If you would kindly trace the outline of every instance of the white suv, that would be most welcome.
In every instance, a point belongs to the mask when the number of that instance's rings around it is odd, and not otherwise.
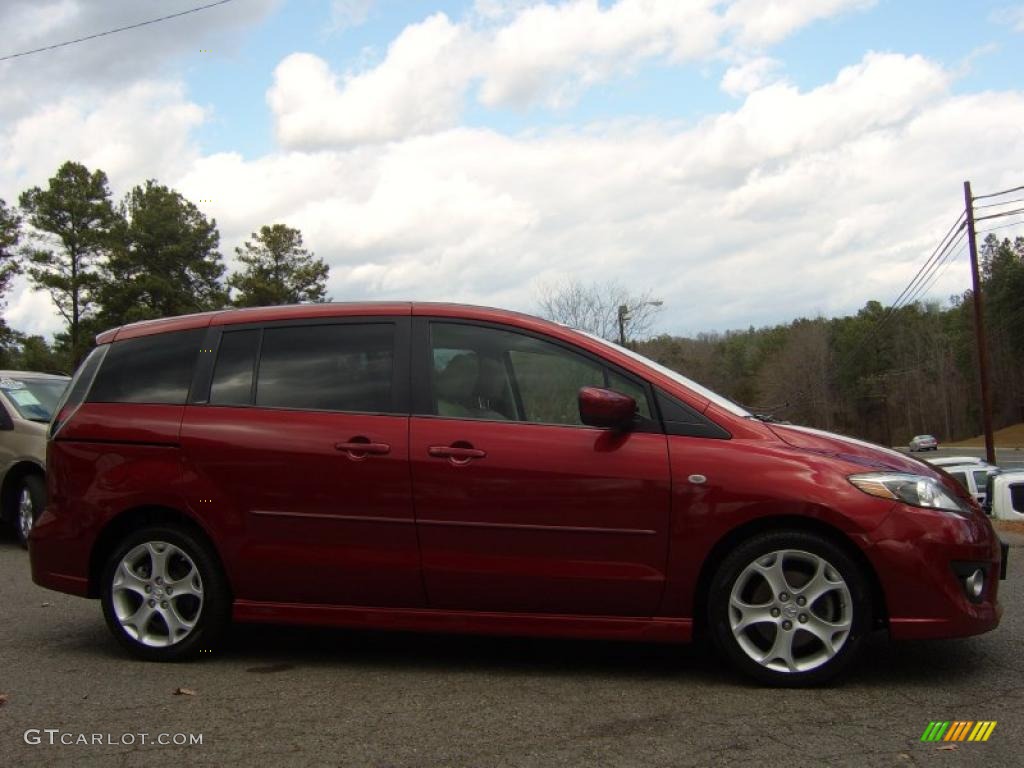
[[[999,472],[998,468],[984,463],[973,462],[949,466],[942,466],[941,468],[964,486],[981,506],[985,504],[987,493],[987,485],[989,476]]]
[[[1024,470],[1002,471],[992,474],[988,480],[987,493],[990,500],[984,506],[986,512],[997,520],[1024,521]]]

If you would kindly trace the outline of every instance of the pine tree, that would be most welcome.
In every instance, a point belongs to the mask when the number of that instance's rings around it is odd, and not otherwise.
[[[245,268],[229,277],[228,285],[238,292],[233,304],[242,307],[276,305],[306,302],[326,302],[326,282],[329,272],[327,264],[302,247],[303,241],[300,230],[281,224],[262,227],[259,232],[252,234],[252,241],[245,241],[243,248],[236,248],[236,254]]]

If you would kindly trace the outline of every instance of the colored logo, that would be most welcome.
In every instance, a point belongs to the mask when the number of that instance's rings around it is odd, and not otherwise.
[[[923,742],[936,742],[941,741],[952,742],[975,741],[988,741],[998,721],[931,721],[919,739]]]

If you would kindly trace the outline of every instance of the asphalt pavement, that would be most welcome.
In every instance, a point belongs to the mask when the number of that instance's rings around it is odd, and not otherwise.
[[[106,631],[98,603],[47,591],[30,583],[27,554],[7,538],[0,541],[0,696],[0,766],[301,766],[312,765],[417,768],[421,766],[820,766],[1020,766],[1024,731],[1024,548],[1011,551],[1009,580],[1001,585],[1005,616],[996,632],[961,640],[892,644],[882,635],[873,637],[861,662],[837,685],[812,690],[772,690],[738,679],[705,648],[599,642],[523,640],[238,626],[221,653],[190,663],[152,664],[127,659]],[[923,744],[919,737],[932,720],[994,720],[998,723],[987,743]],[[202,744],[153,745],[160,736],[202,739]]]

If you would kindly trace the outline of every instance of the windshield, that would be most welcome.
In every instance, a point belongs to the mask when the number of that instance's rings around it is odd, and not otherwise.
[[[628,348],[622,347],[596,335],[577,329],[572,329],[589,338],[626,355],[646,366],[672,379],[690,390],[714,403],[718,406],[738,416],[751,418],[752,414],[734,402],[708,389],[702,385],[673,370],[666,367]]]
[[[13,376],[5,376],[0,379],[0,387],[7,399],[23,419],[44,423],[49,422],[57,404],[68,384],[69,379],[41,379]]]

